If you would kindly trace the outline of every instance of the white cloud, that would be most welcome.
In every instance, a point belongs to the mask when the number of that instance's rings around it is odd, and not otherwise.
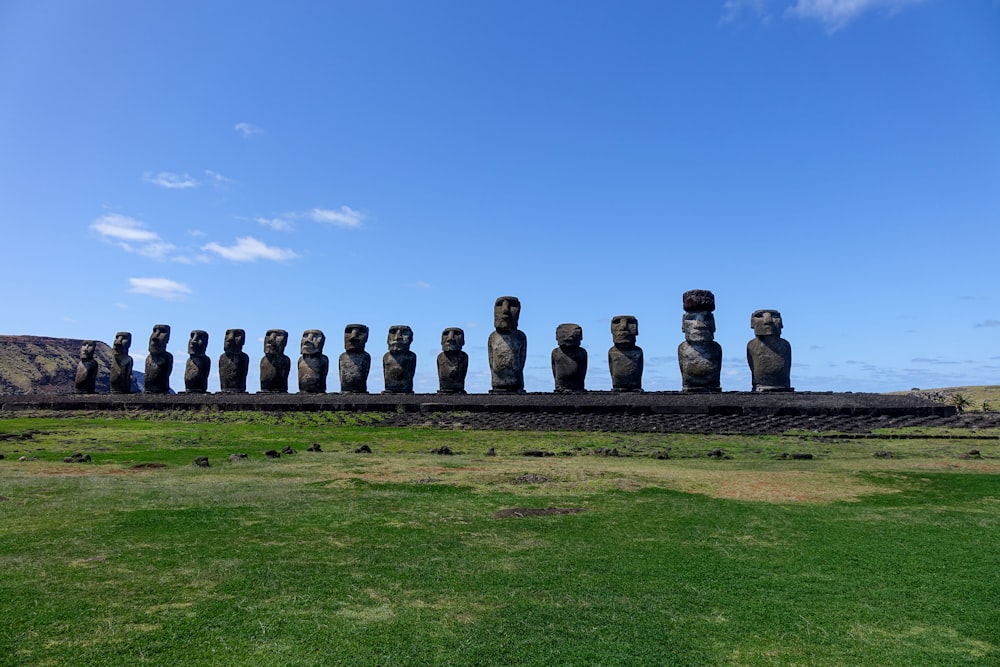
[[[177,248],[173,244],[166,242],[154,242],[133,248],[124,243],[122,247],[131,252],[133,252],[151,259],[162,261],[172,252]]]
[[[102,236],[108,238],[126,242],[156,242],[160,240],[159,235],[148,229],[142,222],[120,214],[107,214],[96,219],[89,227]]]
[[[235,124],[234,129],[241,134],[244,138],[248,138],[254,135],[264,133],[263,129],[251,123],[245,122]]]
[[[210,170],[205,170],[205,173],[215,187],[221,187],[233,183],[233,179],[227,177],[217,172]]]
[[[203,246],[203,250],[215,253],[226,259],[238,262],[254,261],[261,259],[276,261],[281,261],[298,258],[298,254],[290,249],[271,247],[252,237],[238,238],[234,246],[223,246],[217,243],[210,243]]]
[[[749,11],[757,15],[765,24],[770,22],[770,14],[766,12],[764,0],[726,0],[723,4],[723,15],[720,22],[726,23],[737,20],[744,11]]]
[[[288,231],[292,230],[294,226],[292,221],[282,217],[270,218],[265,218],[260,217],[254,218],[252,220],[263,226],[279,231]]]
[[[418,281],[415,286],[421,289],[429,289],[433,286],[431,284],[425,281]]]
[[[181,283],[165,278],[129,278],[130,288],[130,292],[138,294],[142,294],[164,299],[173,300],[181,298],[193,292],[186,284]]]
[[[828,32],[834,32],[842,28],[863,14],[873,10],[885,10],[891,13],[895,13],[910,5],[918,4],[924,0],[796,0],[794,5],[787,10],[788,15],[807,20],[818,20],[824,24]]]
[[[362,226],[362,222],[365,217],[362,213],[354,210],[347,206],[341,206],[340,210],[334,210],[314,208],[307,213],[306,217],[316,222],[331,224],[341,227],[350,228],[358,228]]]
[[[199,182],[187,174],[177,174],[170,172],[161,172],[154,174],[147,172],[143,176],[143,180],[154,185],[168,189],[185,189],[194,188],[200,186]]]

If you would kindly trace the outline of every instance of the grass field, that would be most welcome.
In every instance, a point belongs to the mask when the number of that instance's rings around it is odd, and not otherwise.
[[[991,439],[842,440],[809,434],[764,437],[448,431],[371,427],[371,415],[190,413],[154,415],[0,418],[0,665],[1000,665],[1000,434],[978,433]],[[271,460],[261,452],[287,446],[298,453]],[[76,451],[91,455],[91,463],[62,463]],[[209,456],[210,468],[191,466],[195,456]],[[247,452],[249,461],[228,462],[234,452]],[[446,445],[455,455],[430,454]],[[525,457],[525,450],[553,455]]]

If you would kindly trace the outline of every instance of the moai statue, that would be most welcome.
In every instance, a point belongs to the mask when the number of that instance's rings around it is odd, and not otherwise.
[[[75,392],[82,394],[91,394],[96,393],[96,380],[98,372],[98,363],[94,358],[96,347],[95,341],[83,341],[80,351],[80,360],[77,369],[75,379]]]
[[[244,329],[227,329],[224,340],[224,351],[219,360],[220,391],[224,393],[246,393],[246,387],[249,364],[249,356],[243,352],[246,336]]]
[[[301,355],[298,361],[298,384],[300,393],[325,393],[327,386],[327,378],[329,367],[329,359],[323,352],[325,341],[325,334],[320,330],[305,330],[302,335],[300,349]]]
[[[202,330],[193,330],[190,334],[188,349],[189,357],[185,366],[184,380],[186,393],[206,393],[211,364],[211,360],[205,353],[207,348],[209,337],[208,333]]]
[[[565,323],[557,326],[555,334],[558,347],[553,349],[551,355],[551,363],[556,393],[577,393],[585,391],[585,379],[587,370],[588,358],[587,351],[581,347],[583,332],[579,324]]]
[[[682,329],[686,339],[678,346],[678,358],[684,392],[694,393],[721,392],[722,347],[714,340],[716,325],[714,316],[715,304],[714,294],[707,290],[692,290],[683,293],[683,306],[685,313],[682,319]]]
[[[643,349],[635,344],[638,333],[638,322],[636,317],[631,315],[620,315],[612,317],[611,324],[611,330],[613,345],[608,352],[608,360],[612,383],[612,392],[642,392],[642,375],[644,367]]]
[[[453,327],[442,330],[441,343],[442,351],[437,358],[439,385],[438,393],[451,394],[465,394],[465,384],[468,368],[468,354],[462,350],[465,343],[464,331],[460,328]]]
[[[114,336],[112,364],[110,372],[110,391],[114,394],[127,394],[132,392],[132,380],[133,360],[129,353],[133,335],[129,332],[119,332]]]
[[[406,325],[394,325],[389,328],[387,339],[388,350],[383,357],[383,367],[385,388],[383,393],[394,393],[413,394],[413,382],[416,365],[416,355],[410,349],[413,338],[412,329]]]
[[[526,360],[527,344],[526,335],[517,328],[521,306],[519,299],[512,296],[497,297],[494,308],[494,319],[495,331],[488,336],[488,356],[491,373],[492,393],[524,393],[524,380],[523,373]]]
[[[771,308],[753,311],[750,323],[756,337],[747,343],[747,358],[752,376],[752,391],[757,392],[770,392],[795,391],[790,385],[791,345],[780,336],[783,326],[780,312]]]
[[[288,331],[280,329],[271,329],[266,332],[264,342],[264,355],[260,363],[260,392],[265,393],[288,393],[288,379],[290,371],[290,358],[284,354],[288,338]]]
[[[145,361],[144,393],[157,394],[166,394],[170,393],[169,381],[173,366],[173,355],[166,350],[170,335],[170,325],[158,324],[153,327],[149,342],[149,353]]]
[[[369,328],[362,324],[350,324],[345,327],[344,338],[345,352],[339,356],[339,369],[341,388],[341,392],[368,394],[367,381],[370,370],[371,356],[364,350],[369,336]]]

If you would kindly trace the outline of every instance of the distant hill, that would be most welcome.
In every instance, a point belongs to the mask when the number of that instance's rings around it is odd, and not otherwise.
[[[964,407],[965,411],[984,411],[995,412],[1000,411],[1000,385],[986,385],[984,386],[961,386],[932,389],[913,389],[909,391],[889,392],[894,395],[912,395],[951,405],[955,404],[956,396],[963,398],[968,402]]]
[[[56,338],[32,336],[0,335],[0,394],[70,393],[74,392],[75,376],[83,339]],[[95,356],[99,369],[96,385],[99,393],[109,392],[110,371],[112,360],[112,350],[106,343],[97,341]],[[134,380],[138,380],[141,387],[141,373],[134,373]]]

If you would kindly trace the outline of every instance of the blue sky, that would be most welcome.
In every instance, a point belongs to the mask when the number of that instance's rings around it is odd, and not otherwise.
[[[496,296],[519,295],[529,348],[526,389],[551,391],[549,357],[558,323],[579,322],[590,357],[588,388],[610,389],[606,358],[612,315],[637,315],[648,390],[677,390],[682,293],[690,288],[714,291],[725,391],[750,389],[745,349],[753,309],[779,308],[794,352],[792,382],[801,391],[881,391],[1000,382],[1000,3],[992,0],[706,0],[696,2],[482,1],[449,0],[262,3],[8,0],[0,5],[0,212],[6,235],[0,333],[112,340],[118,329],[134,332],[133,354],[141,359],[154,323],[173,327],[174,388],[182,388],[187,335],[194,328],[210,332],[209,354],[217,360],[226,328],[246,328],[253,389],[266,328],[287,328],[294,362],[303,329],[322,328],[332,360],[341,352],[344,324],[368,323],[373,361],[381,358],[389,325],[409,324],[415,332],[417,391],[435,391],[440,331],[452,325],[466,329],[470,391],[489,389],[486,345]],[[381,365],[375,361],[369,389],[382,390]]]

